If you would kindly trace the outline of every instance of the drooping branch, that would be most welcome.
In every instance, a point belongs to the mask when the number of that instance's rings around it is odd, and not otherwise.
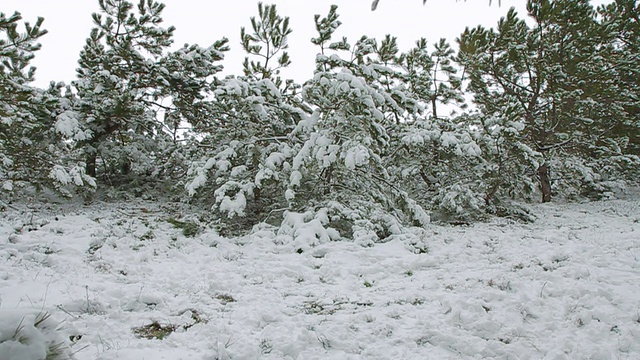
[[[371,10],[374,11],[376,10],[379,2],[379,0],[374,0],[371,7]],[[426,2],[426,0],[423,0],[423,6]]]
[[[371,10],[374,11],[376,10],[379,2],[379,0],[374,0],[371,6]],[[489,5],[493,4],[492,3],[492,0],[489,0]],[[501,5],[501,0],[498,0],[499,5]],[[423,6],[426,2],[426,0],[423,0]],[[459,0],[455,0],[457,1]]]

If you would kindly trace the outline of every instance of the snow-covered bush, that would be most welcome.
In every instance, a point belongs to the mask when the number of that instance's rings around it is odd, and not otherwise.
[[[204,191],[213,194],[214,209],[229,218],[244,217],[249,227],[268,218],[279,224],[283,210],[305,213],[331,209],[342,209],[333,213],[331,220],[341,222],[341,236],[352,234],[354,221],[361,219],[371,219],[372,214],[383,212],[409,223],[426,224],[429,217],[404,189],[393,184],[384,164],[383,157],[388,150],[389,136],[385,127],[407,109],[415,110],[415,103],[395,89],[391,89],[392,69],[369,59],[367,55],[382,57],[381,48],[392,47],[390,38],[385,40],[390,44],[378,44],[374,39],[362,38],[353,48],[343,39],[339,44],[329,44],[333,32],[340,25],[333,6],[327,18],[315,18],[320,36],[312,41],[321,47],[314,76],[303,86],[300,99],[291,93],[292,88],[277,79],[268,78],[275,72],[255,64],[246,68],[247,77],[227,78],[215,90],[215,109],[219,116],[212,122],[202,143],[208,150],[206,155],[190,169],[191,182],[186,186],[191,195]],[[353,52],[354,58],[346,61],[338,56],[338,51]],[[325,49],[337,54],[325,55]],[[247,45],[247,51],[254,49]]]
[[[195,130],[202,135],[198,145],[202,151],[190,164],[186,188],[193,201],[208,204],[220,220],[219,229],[225,234],[234,234],[249,230],[256,224],[267,220],[279,223],[283,211],[288,208],[287,187],[290,176],[292,160],[297,144],[288,137],[296,124],[308,111],[301,103],[296,90],[300,87],[289,80],[283,81],[278,75],[281,68],[286,67],[289,63],[286,38],[291,32],[288,18],[279,17],[275,6],[258,4],[259,18],[252,17],[251,21],[253,33],[242,29],[242,44],[248,55],[260,60],[250,61],[248,57],[244,63],[245,76],[229,76],[212,87],[213,100],[207,104],[211,117],[195,124]]]
[[[189,181],[186,185],[187,191],[194,201],[203,200],[210,203],[213,211],[223,219],[234,219],[235,230],[250,229],[253,225],[266,219],[272,212],[287,206],[286,192],[290,174],[295,144],[289,140],[288,135],[297,121],[302,115],[301,111],[289,106],[285,97],[270,79],[258,80],[252,77],[226,78],[214,91],[215,101],[212,106],[220,116],[211,120],[206,131],[206,136],[199,143],[203,151],[201,157],[192,163],[188,172]]]
[[[557,172],[551,176],[553,183],[556,188],[556,195],[562,198],[571,199],[578,199],[584,197],[592,199],[596,199],[613,197],[639,178],[640,174],[640,158],[633,155],[621,155],[592,159],[585,159],[578,156],[565,156],[559,157],[552,163],[552,167]]]
[[[469,126],[466,117],[450,119],[421,119],[396,127],[395,150],[387,160],[395,178],[404,183],[409,192],[422,204],[433,212],[434,219],[443,221],[448,219],[469,220],[481,216],[485,209],[484,188],[482,179],[483,151],[475,140],[479,136],[477,131]]]
[[[0,310],[0,357],[4,360],[69,360],[73,359],[72,353],[69,347],[68,340],[63,334],[59,322],[53,319],[50,313],[37,310],[14,309],[8,310]]]
[[[310,203],[322,208],[327,204],[340,204],[342,214],[350,214],[340,220],[353,221],[367,219],[375,222],[384,229],[379,235],[389,231],[389,222],[374,214],[386,214],[404,223],[424,225],[429,222],[429,216],[409,195],[404,188],[393,183],[384,162],[385,155],[389,152],[390,136],[386,127],[398,120],[398,116],[408,111],[415,111],[415,102],[405,96],[393,86],[394,70],[381,62],[392,50],[384,52],[379,49],[393,48],[393,42],[390,37],[385,38],[385,42],[378,44],[375,40],[364,37],[353,46],[349,45],[345,39],[337,43],[330,43],[331,37],[340,24],[333,6],[326,18],[315,18],[319,36],[311,41],[320,46],[321,51],[316,60],[316,71],[313,78],[303,85],[303,99],[314,109],[314,113],[298,123],[291,137],[303,142],[293,160],[289,196],[290,201],[300,207]],[[341,59],[340,52],[352,54],[352,59]]]
[[[503,199],[510,199],[531,200],[538,187],[535,175],[537,170],[544,160],[541,154],[533,149],[524,142],[522,133],[526,126],[524,123],[496,114],[492,116],[484,115],[474,117],[475,121],[468,125],[480,127],[483,131],[478,133],[478,138],[474,139],[484,151],[482,168],[483,188],[485,201],[490,210],[492,206],[497,206]]]

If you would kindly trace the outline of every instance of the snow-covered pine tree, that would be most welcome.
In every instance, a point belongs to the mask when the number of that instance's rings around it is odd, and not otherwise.
[[[613,132],[622,138],[628,137],[627,153],[633,155],[640,156],[640,76],[638,76],[640,65],[640,3],[633,0],[620,0],[599,6],[598,11],[603,32],[606,54],[605,60],[610,63],[609,69],[615,69],[617,90],[619,105],[624,109],[624,113],[618,115],[624,115],[624,120],[618,123]]]
[[[293,161],[293,169],[288,197],[292,203],[314,214],[330,214],[324,219],[325,225],[339,228],[344,236],[356,231],[368,231],[376,234],[377,239],[383,239],[391,233],[399,231],[401,223],[423,225],[429,221],[429,217],[399,184],[392,183],[383,159],[389,150],[389,136],[387,126],[396,123],[407,113],[416,111],[416,103],[397,88],[397,72],[395,68],[397,49],[394,38],[389,36],[379,43],[372,39],[363,37],[353,46],[344,38],[337,42],[331,42],[333,34],[340,25],[336,6],[332,6],[327,17],[315,19],[318,36],[311,41],[320,47],[320,53],[316,59],[316,71],[313,78],[305,83],[303,90],[303,99],[314,109],[314,113],[299,123],[293,135],[303,144]],[[340,53],[349,55],[347,59],[340,57]]]
[[[259,16],[251,18],[252,30],[241,29],[242,46],[248,55],[244,62],[244,76],[230,76],[216,85],[213,92],[214,98],[207,104],[211,117],[195,125],[195,131],[203,135],[199,145],[203,152],[202,156],[191,164],[187,189],[194,201],[206,200],[220,219],[220,227],[223,233],[236,233],[248,230],[254,225],[266,220],[278,222],[287,206],[286,191],[291,169],[291,160],[296,151],[288,136],[306,112],[297,93],[299,86],[290,80],[281,80],[280,70],[290,64],[287,48],[287,37],[292,31],[289,27],[289,18],[280,16],[275,6],[258,3]]]
[[[549,168],[563,180],[556,182],[555,189],[566,195],[574,195],[586,188],[594,190],[602,185],[604,170],[601,161],[610,162],[609,155],[617,147],[610,131],[624,115],[616,110],[617,95],[624,95],[617,88],[615,71],[607,70],[609,66],[605,52],[608,47],[594,9],[587,1],[562,0],[558,1],[528,1],[528,14],[536,23],[534,40],[538,45],[541,89],[541,96],[550,100],[540,106],[537,123],[532,125],[540,135],[533,138],[536,146],[547,157],[546,172],[539,171],[541,178],[549,177]],[[609,140],[613,140],[613,147]]]
[[[398,65],[402,68],[400,77],[402,85],[397,87],[397,91],[401,90],[404,97],[418,103],[419,112],[407,113],[403,120],[390,127],[391,140],[390,153],[384,158],[395,183],[402,183],[407,191],[423,206],[430,209],[436,219],[445,220],[454,215],[454,219],[471,219],[484,211],[482,197],[478,184],[477,166],[482,160],[482,151],[474,141],[477,131],[468,126],[468,117],[450,118],[438,115],[437,107],[453,102],[462,104],[461,82],[454,64],[454,53],[449,44],[443,39],[434,44],[434,50],[430,51],[427,40],[422,37],[410,51],[397,56]]]
[[[225,52],[229,50],[227,38],[222,38],[208,47],[186,44],[182,47],[166,54],[158,61],[157,71],[161,74],[162,83],[157,89],[156,99],[153,106],[157,107],[162,114],[161,118],[163,131],[170,136],[157,136],[159,152],[156,154],[152,178],[166,180],[178,198],[183,198],[190,161],[202,153],[202,149],[198,146],[200,134],[195,130],[218,115],[211,111],[210,99],[213,95],[213,90],[221,81],[216,75],[224,68],[217,63],[224,58]]]
[[[113,182],[113,175],[129,175],[134,164],[145,167],[151,165],[152,161],[148,156],[154,152],[156,134],[161,134],[161,123],[156,121],[155,109],[151,105],[159,80],[154,76],[154,66],[171,42],[173,27],[166,29],[159,26],[164,5],[150,1],[141,1],[138,8],[138,14],[134,14],[134,5],[128,1],[114,0],[98,0],[101,12],[93,14],[94,27],[80,55],[79,66],[77,70],[78,78],[73,84],[77,92],[82,125],[93,133],[91,138],[79,144],[87,154],[87,173],[95,176],[99,174]],[[139,172],[144,173],[148,168]]]
[[[435,119],[439,118],[437,109],[439,104],[446,105],[453,103],[460,105],[464,103],[464,99],[462,95],[462,81],[458,75],[458,69],[453,65],[455,61],[455,52],[446,39],[442,38],[434,45],[434,50],[431,54],[433,61],[433,66],[431,78],[431,92],[428,97],[431,102],[432,114]]]
[[[93,179],[85,174],[83,164],[75,159],[69,141],[87,138],[87,133],[78,130],[73,110],[68,97],[63,94],[64,84],[51,83],[49,90],[39,89],[31,85],[35,74],[35,68],[29,65],[40,45],[37,40],[47,33],[41,27],[44,19],[40,18],[33,24],[24,22],[24,32],[18,31],[22,17],[18,12],[10,16],[0,13],[0,95],[0,165],[0,188],[4,191],[13,191],[25,186],[33,186],[40,188],[56,189],[70,196],[70,187],[88,185],[94,185]]]
[[[270,7],[259,8],[260,18],[252,20],[253,33],[242,32],[244,48],[251,55],[264,58],[257,61],[245,60],[245,77],[229,77],[215,91],[216,101],[212,102],[220,115],[204,131],[207,135],[201,145],[212,150],[190,170],[194,180],[187,186],[190,192],[200,197],[213,191],[215,205],[213,209],[231,217],[242,216],[245,220],[222,220],[224,226],[242,224],[246,228],[268,218],[288,229],[315,224],[332,234],[317,235],[319,240],[339,236],[351,237],[355,228],[380,234],[374,237],[384,238],[391,232],[399,231],[399,220],[417,224],[428,223],[428,215],[399,187],[391,183],[381,158],[388,149],[389,136],[384,126],[391,124],[408,111],[415,111],[416,103],[397,91],[396,73],[390,63],[397,52],[393,37],[388,37],[381,43],[363,36],[353,48],[345,39],[332,43],[331,38],[339,23],[335,5],[326,18],[315,17],[319,36],[311,41],[320,47],[316,73],[303,87],[302,102],[277,77],[277,68],[287,65],[288,61],[275,61],[282,39],[274,41],[271,36],[288,33],[285,19],[277,19],[277,13]],[[341,50],[352,55],[347,61],[336,54]],[[279,26],[281,30],[265,29],[265,24]],[[289,59],[283,53],[278,59]],[[280,220],[284,210],[285,220]],[[390,62],[385,66],[383,58]],[[265,64],[274,64],[271,69]]]
[[[245,75],[255,77],[259,79],[268,79],[275,78],[281,72],[279,71],[292,63],[286,50],[288,47],[287,38],[293,31],[289,26],[289,17],[281,17],[278,13],[275,5],[264,5],[259,1],[258,6],[259,18],[253,17],[250,18],[252,28],[249,34],[245,27],[241,27],[241,40],[243,48],[247,54],[259,60],[251,60],[246,56],[243,65]]]
[[[486,153],[491,155],[485,177],[487,184],[486,199],[488,203],[506,196],[520,198],[529,196],[536,173],[545,162],[536,151],[535,138],[541,143],[547,143],[546,137],[548,133],[539,118],[541,104],[545,101],[543,96],[545,76],[543,72],[548,71],[541,66],[542,56],[539,39],[523,20],[518,18],[516,11],[512,8],[499,22],[497,30],[479,27],[472,29],[467,28],[458,40],[460,46],[459,61],[465,68],[470,80],[469,89],[474,95],[474,100],[482,113],[473,125],[478,126],[483,130],[483,145]],[[545,199],[551,195],[545,190]],[[546,183],[544,189],[549,190]]]
[[[557,85],[567,95],[562,110],[575,115],[577,125],[572,126],[582,131],[574,147],[562,150],[564,155],[558,165],[565,181],[559,183],[566,192],[580,190],[582,195],[596,198],[611,195],[612,191],[625,187],[628,181],[635,185],[640,174],[639,146],[640,142],[640,90],[639,71],[640,27],[639,23],[640,7],[636,2],[617,1],[595,10],[589,3],[574,1],[562,1],[549,4],[548,14],[542,14],[545,27],[550,27],[569,41],[563,41],[558,61],[567,64]],[[555,29],[553,24],[565,24],[570,17],[568,13],[580,13],[582,21],[574,22]]]
[[[612,52],[616,48],[597,19],[596,13],[587,0],[530,0],[527,6],[529,15],[535,22],[531,28],[511,9],[499,23],[496,30],[479,27],[473,30],[467,29],[460,38],[460,58],[470,76],[470,89],[474,94],[476,103],[488,118],[502,118],[513,124],[519,123],[516,147],[525,151],[508,152],[512,160],[516,154],[525,155],[532,149],[544,156],[536,169],[525,169],[520,166],[508,177],[526,185],[528,178],[536,177],[539,181],[543,201],[550,201],[553,184],[564,193],[578,192],[585,187],[598,191],[603,190],[601,181],[616,172],[607,163],[628,163],[634,159],[624,155],[627,139],[614,131],[630,119],[623,104],[633,98],[623,88],[617,68],[609,59],[616,59]],[[493,124],[491,129],[504,128],[504,124]],[[499,180],[498,189],[506,184]],[[511,191],[516,197],[524,194]],[[524,158],[515,156],[520,163]]]
[[[77,81],[73,83],[78,97],[77,106],[82,126],[93,134],[90,139],[77,143],[86,153],[88,173],[113,183],[118,180],[156,181],[171,176],[184,176],[186,171],[180,154],[184,132],[181,128],[185,121],[195,125],[211,115],[204,104],[206,96],[215,80],[215,74],[222,69],[216,62],[222,59],[227,47],[227,40],[223,39],[206,48],[195,45],[186,45],[173,52],[167,52],[172,40],[174,27],[162,28],[162,15],[165,5],[152,0],[141,0],[136,7],[131,2],[122,0],[98,0],[102,12],[93,14],[94,26],[80,55]]]

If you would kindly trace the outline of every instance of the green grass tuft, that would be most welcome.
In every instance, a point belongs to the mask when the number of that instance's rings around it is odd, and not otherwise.
[[[170,219],[165,220],[172,225],[177,228],[182,229],[183,235],[186,237],[194,237],[200,232],[200,228],[196,223],[192,222],[185,222],[177,220],[173,218],[168,218]]]

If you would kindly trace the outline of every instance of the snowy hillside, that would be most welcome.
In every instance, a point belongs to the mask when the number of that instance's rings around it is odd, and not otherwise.
[[[75,209],[42,208],[27,210],[8,209],[0,215],[0,359],[42,359],[34,348],[51,345],[70,352],[79,360],[218,359],[640,359],[640,202],[637,198],[570,205],[546,204],[533,207],[538,219],[533,225],[502,220],[469,226],[449,227],[432,225],[367,248],[364,241],[325,242],[312,246],[265,227],[250,237],[223,239],[210,230],[195,231],[181,207],[151,203],[101,204]],[[57,331],[49,325],[38,333],[38,314],[52,314],[46,321],[63,321]]]

